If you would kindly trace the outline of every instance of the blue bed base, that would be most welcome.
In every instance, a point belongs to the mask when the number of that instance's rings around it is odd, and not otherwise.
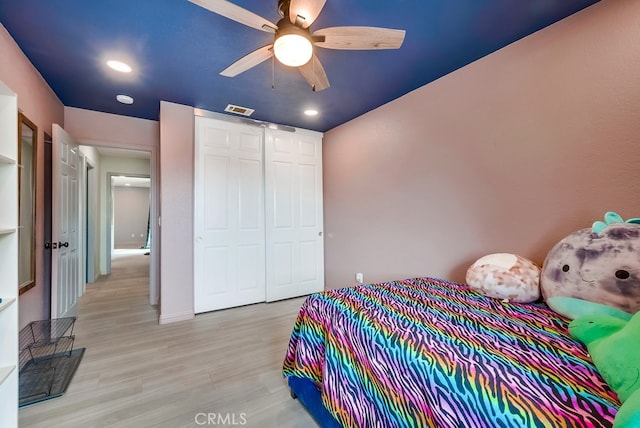
[[[292,397],[298,399],[322,428],[341,428],[341,425],[323,405],[320,392],[314,383],[309,379],[292,376],[288,378],[288,384],[290,388]]]

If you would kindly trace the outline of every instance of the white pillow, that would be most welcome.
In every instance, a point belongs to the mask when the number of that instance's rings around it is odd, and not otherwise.
[[[466,282],[474,290],[493,298],[519,303],[528,303],[540,299],[540,288],[539,284],[541,269],[531,261],[520,256],[507,253],[498,253],[484,256],[471,265],[466,274]]]

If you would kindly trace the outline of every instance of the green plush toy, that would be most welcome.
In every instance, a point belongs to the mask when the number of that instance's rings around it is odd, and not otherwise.
[[[623,320],[628,321],[632,318],[632,314],[610,306],[577,298],[562,296],[553,296],[546,300],[547,305],[554,311],[572,320],[577,318],[586,316],[605,315]]]
[[[614,421],[614,428],[640,428],[640,311],[628,321],[608,315],[587,315],[576,318],[569,325],[569,331],[572,336],[586,345],[594,364],[611,389],[617,393],[622,405]]]

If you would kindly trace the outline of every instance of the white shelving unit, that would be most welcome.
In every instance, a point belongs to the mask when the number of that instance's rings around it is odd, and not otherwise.
[[[18,284],[18,195],[17,110],[17,95],[0,81],[0,273],[0,299],[0,363],[0,427],[17,427],[18,423]]]

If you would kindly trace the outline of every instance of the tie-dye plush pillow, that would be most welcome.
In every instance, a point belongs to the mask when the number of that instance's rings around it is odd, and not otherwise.
[[[518,255],[506,253],[489,254],[479,259],[466,271],[466,283],[472,288],[490,297],[517,303],[528,303],[538,300],[540,296],[539,280],[540,274],[540,268],[530,261]]]
[[[564,238],[550,250],[543,265],[540,282],[543,297],[553,309],[553,299],[549,302],[550,297],[559,296],[570,297],[609,306],[633,314],[640,311],[640,226],[638,218],[624,221],[615,213],[610,212],[605,215],[605,222],[595,222],[592,228],[581,229]]]

